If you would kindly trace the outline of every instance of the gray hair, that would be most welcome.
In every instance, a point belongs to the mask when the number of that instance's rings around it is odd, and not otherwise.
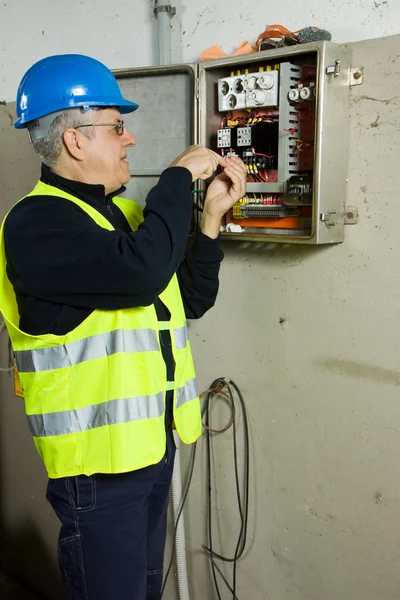
[[[97,108],[92,108],[85,112],[80,108],[73,108],[58,112],[57,116],[54,119],[54,113],[32,123],[28,128],[35,152],[38,153],[42,161],[50,168],[55,167],[61,154],[63,146],[63,134],[68,129],[95,122],[97,117],[96,112]],[[93,128],[85,127],[80,131],[90,138],[94,135]],[[44,126],[46,132],[45,137],[38,137],[38,133]],[[44,119],[52,118],[51,123],[44,123]]]

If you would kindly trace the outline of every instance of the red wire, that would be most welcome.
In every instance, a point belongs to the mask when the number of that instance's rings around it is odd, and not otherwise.
[[[261,179],[265,182],[269,182],[267,175],[265,171],[263,172],[259,171],[258,174]]]
[[[260,153],[258,153],[254,152],[254,149],[252,149],[253,153],[257,156],[262,156],[268,158],[273,158],[276,156],[272,155],[268,155]]]

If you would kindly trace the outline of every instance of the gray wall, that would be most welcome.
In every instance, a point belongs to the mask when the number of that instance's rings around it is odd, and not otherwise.
[[[400,213],[398,208],[399,122],[398,72],[400,63],[400,38],[356,44],[354,63],[366,66],[365,85],[352,89],[350,148],[347,203],[360,209],[359,225],[346,228],[346,241],[337,247],[313,248],[225,244],[219,299],[215,308],[199,322],[190,326],[200,385],[204,390],[216,376],[227,375],[235,380],[245,394],[251,429],[251,512],[249,549],[239,568],[238,598],[289,600],[390,600],[398,597],[400,588],[398,535],[400,502],[399,475],[400,437],[397,303],[400,295],[398,270]],[[10,376],[0,374],[0,522],[3,563],[52,599],[61,597],[54,559],[58,525],[43,496],[47,479],[25,424],[22,401],[13,396]],[[7,106],[0,106],[0,207],[2,215],[33,183],[37,174],[37,163],[22,134],[13,132]],[[187,510],[188,557],[193,600],[211,597],[209,569],[200,549],[205,540],[206,493],[204,443],[202,439]],[[214,469],[219,482],[216,502],[215,534],[225,552],[231,554],[237,526],[230,432],[215,439]],[[203,47],[218,40],[201,38],[210,19],[198,5],[195,11],[186,7],[186,21],[200,26],[189,42]],[[374,35],[394,27],[396,10],[394,6],[390,23],[382,6],[364,10],[363,18],[375,23]],[[224,422],[228,412],[222,404],[213,412],[216,425]],[[36,56],[13,57],[20,73]],[[342,19],[342,40],[355,20],[355,13],[350,20]],[[6,338],[1,336],[1,366],[7,359]],[[228,18],[224,35],[236,27]],[[58,49],[55,43],[44,48],[48,53]],[[176,597],[172,590],[165,596],[169,600]],[[262,26],[251,24],[257,34]],[[8,34],[8,47],[15,48]]]

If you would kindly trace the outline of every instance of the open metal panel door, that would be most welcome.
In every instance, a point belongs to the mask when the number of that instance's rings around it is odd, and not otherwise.
[[[137,146],[128,149],[131,178],[124,195],[144,205],[148,193],[156,184],[163,170],[190,145],[197,141],[197,107],[196,90],[198,65],[183,64],[182,65],[166,66],[119,70],[114,72],[124,97],[139,104],[139,109],[131,114],[124,115],[125,124],[137,140]]]

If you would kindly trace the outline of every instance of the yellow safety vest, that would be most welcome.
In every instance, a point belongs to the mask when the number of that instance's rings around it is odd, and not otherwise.
[[[171,320],[159,323],[154,305],[118,310],[95,310],[77,327],[65,335],[29,335],[19,329],[19,315],[14,290],[7,276],[4,242],[4,219],[0,232],[0,306],[12,343],[24,393],[28,421],[35,444],[51,478],[83,474],[128,472],[159,462],[164,455],[166,443],[165,424],[165,392],[172,388],[174,392],[174,422],[180,437],[184,443],[193,443],[201,435],[201,415],[194,368],[183,305],[176,274],[159,297],[171,313]],[[115,229],[104,216],[86,203],[52,186],[39,182],[29,196],[48,195],[65,198],[79,206],[101,227],[110,230]],[[175,382],[166,382],[166,367],[160,347],[159,334],[160,329],[169,329],[175,366]],[[133,230],[137,229],[143,219],[141,207],[133,201],[117,197],[112,200],[123,212]]]

